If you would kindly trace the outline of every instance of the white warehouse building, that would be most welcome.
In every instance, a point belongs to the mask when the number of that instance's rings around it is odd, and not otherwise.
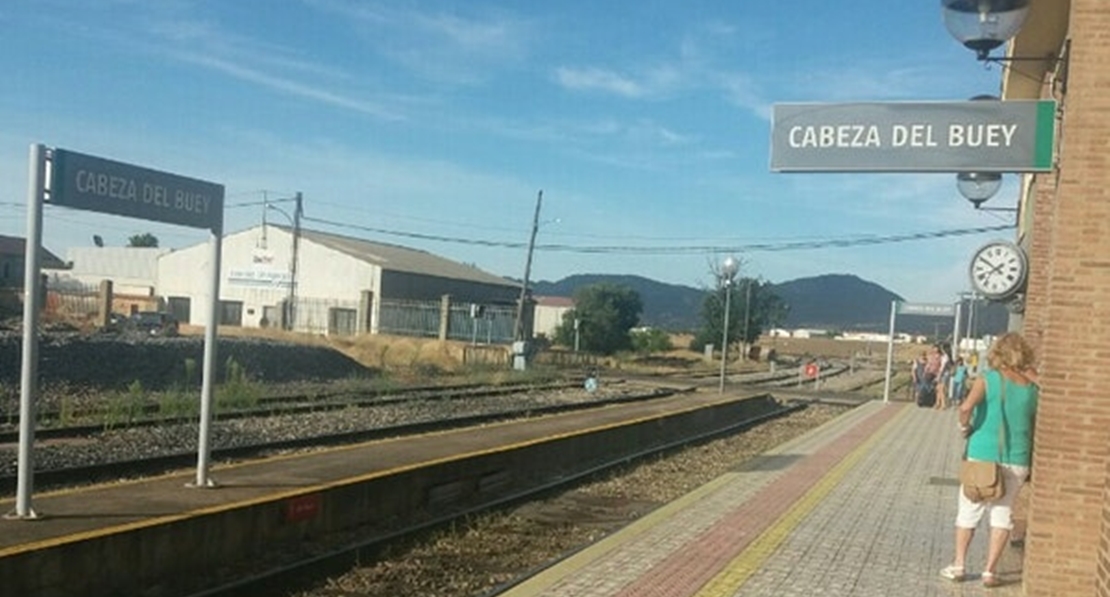
[[[475,317],[480,314],[483,334],[500,339],[511,339],[519,290],[518,284],[470,266],[419,250],[304,229],[296,235],[291,227],[271,225],[256,226],[222,238],[219,326],[288,327],[296,331],[335,334],[380,333],[469,338],[479,324]],[[158,262],[157,292],[181,322],[203,326],[209,303],[209,245],[204,243],[163,255]]]

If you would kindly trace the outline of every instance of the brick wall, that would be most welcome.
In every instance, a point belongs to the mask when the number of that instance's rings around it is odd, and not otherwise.
[[[1108,481],[1103,496],[1101,528],[1101,537],[1099,543],[1097,566],[1097,597],[1110,597],[1110,468],[1108,468],[1107,475]]]
[[[1110,542],[1107,483],[1110,460],[1110,332],[1110,71],[1099,63],[1110,58],[1110,3],[1105,0],[1072,0],[1070,20],[1071,60],[1059,143],[1061,166],[1056,176],[1044,176],[1038,182],[1030,249],[1032,267],[1024,330],[1040,351],[1042,396],[1037,426],[1033,489],[1025,569],[1025,593],[1036,596],[1107,595]]]

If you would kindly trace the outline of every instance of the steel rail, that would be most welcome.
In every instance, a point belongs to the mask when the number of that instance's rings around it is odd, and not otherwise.
[[[323,394],[300,394],[259,399],[259,406],[217,413],[217,418],[222,420],[340,410],[351,407],[362,408],[404,403],[420,400],[445,400],[488,397],[531,391],[544,391],[581,387],[581,381],[561,381],[542,384],[515,384],[484,386],[476,384],[442,387],[428,386],[362,394],[357,391],[346,391]],[[196,420],[196,414],[183,416],[155,417],[128,420],[115,424],[105,421],[97,423],[51,427],[38,427],[35,432],[36,440],[85,438],[110,430],[160,426],[187,423]],[[19,431],[2,431],[0,435],[0,444],[18,442]],[[145,414],[157,413],[160,405],[145,405],[142,410]],[[90,411],[88,416],[109,416],[106,410]],[[349,400],[332,400],[343,396],[354,396]],[[620,383],[616,380],[607,383]]]
[[[624,403],[653,400],[692,390],[692,388],[662,388],[637,394],[601,399],[589,402],[569,403],[500,411],[491,413],[427,421],[334,434],[310,436],[270,442],[212,450],[212,460],[235,460],[261,456],[269,453],[299,449],[318,448],[364,442],[391,437],[411,435],[484,424],[515,418],[545,415]],[[86,466],[39,470],[34,471],[35,488],[52,488],[155,475],[192,466],[196,461],[196,452],[182,452],[142,459],[91,464]],[[0,492],[9,492],[15,489],[17,475],[1,475],[0,480]]]

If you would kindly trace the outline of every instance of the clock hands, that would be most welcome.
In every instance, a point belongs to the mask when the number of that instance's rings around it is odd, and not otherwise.
[[[995,241],[984,246],[974,255],[970,271],[972,286],[980,290],[985,296],[1000,300],[1010,297],[1018,290],[1025,280],[1027,266],[1024,254],[1020,248],[1012,243],[1001,241]]]

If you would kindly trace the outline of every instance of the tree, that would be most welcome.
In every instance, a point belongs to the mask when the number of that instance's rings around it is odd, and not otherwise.
[[[141,247],[159,247],[159,239],[152,234],[148,232],[141,234],[133,235],[129,237],[127,246],[132,248]]]
[[[633,350],[638,353],[643,354],[647,354],[670,351],[673,348],[670,337],[665,331],[657,328],[650,328],[642,330],[636,330],[631,333],[631,339]]]
[[[563,323],[556,328],[555,338],[558,343],[567,346],[573,346],[575,336],[574,321],[579,320],[579,340],[581,349],[606,355],[632,348],[630,331],[638,322],[643,309],[641,298],[638,293],[626,286],[607,283],[600,283],[579,288],[574,294],[575,308],[563,314]]]
[[[788,308],[779,296],[774,293],[771,283],[751,278],[742,278],[733,282],[732,295],[728,302],[730,307],[728,337],[730,344],[734,342],[752,343],[759,338],[765,329],[778,326],[785,320]],[[723,286],[707,292],[702,308],[702,325],[691,343],[691,349],[699,351],[707,344],[719,344],[723,337],[725,295],[726,290]]]

